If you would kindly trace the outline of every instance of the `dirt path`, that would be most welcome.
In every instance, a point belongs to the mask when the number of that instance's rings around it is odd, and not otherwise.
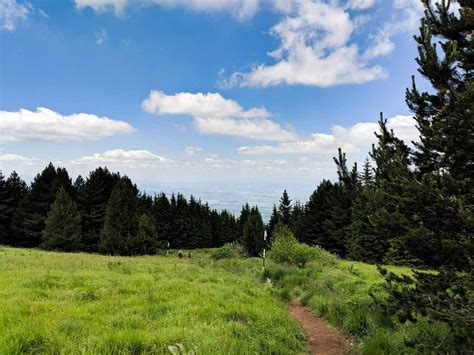
[[[314,316],[309,308],[303,306],[297,299],[290,302],[288,309],[289,314],[300,322],[306,336],[311,354],[324,355],[338,355],[347,353],[350,348],[350,344],[342,332],[334,329],[330,328],[326,321],[321,318]]]

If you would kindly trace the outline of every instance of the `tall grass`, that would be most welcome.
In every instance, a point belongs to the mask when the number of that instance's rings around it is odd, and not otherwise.
[[[418,353],[416,349],[410,346],[414,339],[421,339],[435,348],[437,344],[450,341],[449,330],[444,324],[420,319],[418,323],[401,325],[395,320],[385,314],[373,298],[383,299],[385,295],[382,285],[383,281],[375,266],[362,263],[340,260],[327,253],[322,253],[318,260],[312,262],[304,269],[273,264],[268,267],[262,275],[263,280],[270,279],[275,286],[275,291],[281,299],[286,300],[297,298],[312,309],[315,315],[323,317],[333,326],[343,330],[358,342],[355,352],[365,354],[403,354]],[[389,270],[398,273],[410,274],[411,270],[404,267],[388,266]]]
[[[206,254],[194,253],[192,259],[179,259],[173,256],[139,257],[133,258],[47,252],[19,249],[1,248],[0,256],[0,354],[32,353],[63,354],[105,353],[169,353],[168,346],[178,343],[201,354],[225,354],[268,353],[291,354],[304,352],[305,346],[301,330],[296,321],[288,317],[284,303],[274,297],[272,291],[250,273],[229,272],[220,267],[216,268]],[[237,265],[243,266],[247,261],[234,260]]]

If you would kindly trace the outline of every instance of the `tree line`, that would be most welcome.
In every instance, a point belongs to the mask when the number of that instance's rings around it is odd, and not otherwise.
[[[169,248],[206,248],[219,247],[227,243],[238,241],[245,245],[248,255],[257,255],[259,249],[256,245],[263,234],[263,223],[261,215],[257,207],[243,206],[241,216],[237,218],[226,210],[218,211],[192,196],[188,200],[181,194],[173,194],[169,197],[162,193],[153,196],[140,192],[135,184],[127,177],[100,167],[90,172],[85,180],[81,175],[73,182],[65,168],[57,167],[50,163],[44,170],[37,174],[29,187],[14,170],[7,179],[0,171],[0,243],[17,247],[38,247],[50,250],[95,252],[114,255],[133,255],[154,254],[160,249]]]

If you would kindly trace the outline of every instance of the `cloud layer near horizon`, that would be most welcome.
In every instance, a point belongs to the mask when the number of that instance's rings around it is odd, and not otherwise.
[[[239,153],[256,155],[261,154],[334,154],[336,150],[340,147],[347,152],[359,152],[361,147],[365,147],[377,141],[374,132],[378,132],[379,128],[378,123],[372,122],[359,122],[348,128],[342,127],[337,125],[332,127],[331,133],[313,133],[309,139],[302,139],[292,142],[285,142],[274,145],[246,146],[238,148]],[[417,141],[419,133],[415,125],[415,121],[412,116],[398,115],[387,120],[387,127],[393,130],[396,136],[402,139],[408,144],[412,141]]]

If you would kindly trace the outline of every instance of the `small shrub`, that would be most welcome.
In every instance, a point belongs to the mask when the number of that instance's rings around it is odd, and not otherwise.
[[[216,260],[228,258],[235,258],[240,256],[243,254],[243,250],[241,245],[235,242],[231,243],[227,243],[223,246],[214,250],[211,254],[211,258],[215,259]]]
[[[319,251],[304,244],[298,242],[289,228],[284,225],[279,225],[275,231],[275,240],[272,246],[272,248],[269,254],[269,258],[278,263],[293,265],[295,265],[301,268],[305,266],[308,261],[315,259]]]

